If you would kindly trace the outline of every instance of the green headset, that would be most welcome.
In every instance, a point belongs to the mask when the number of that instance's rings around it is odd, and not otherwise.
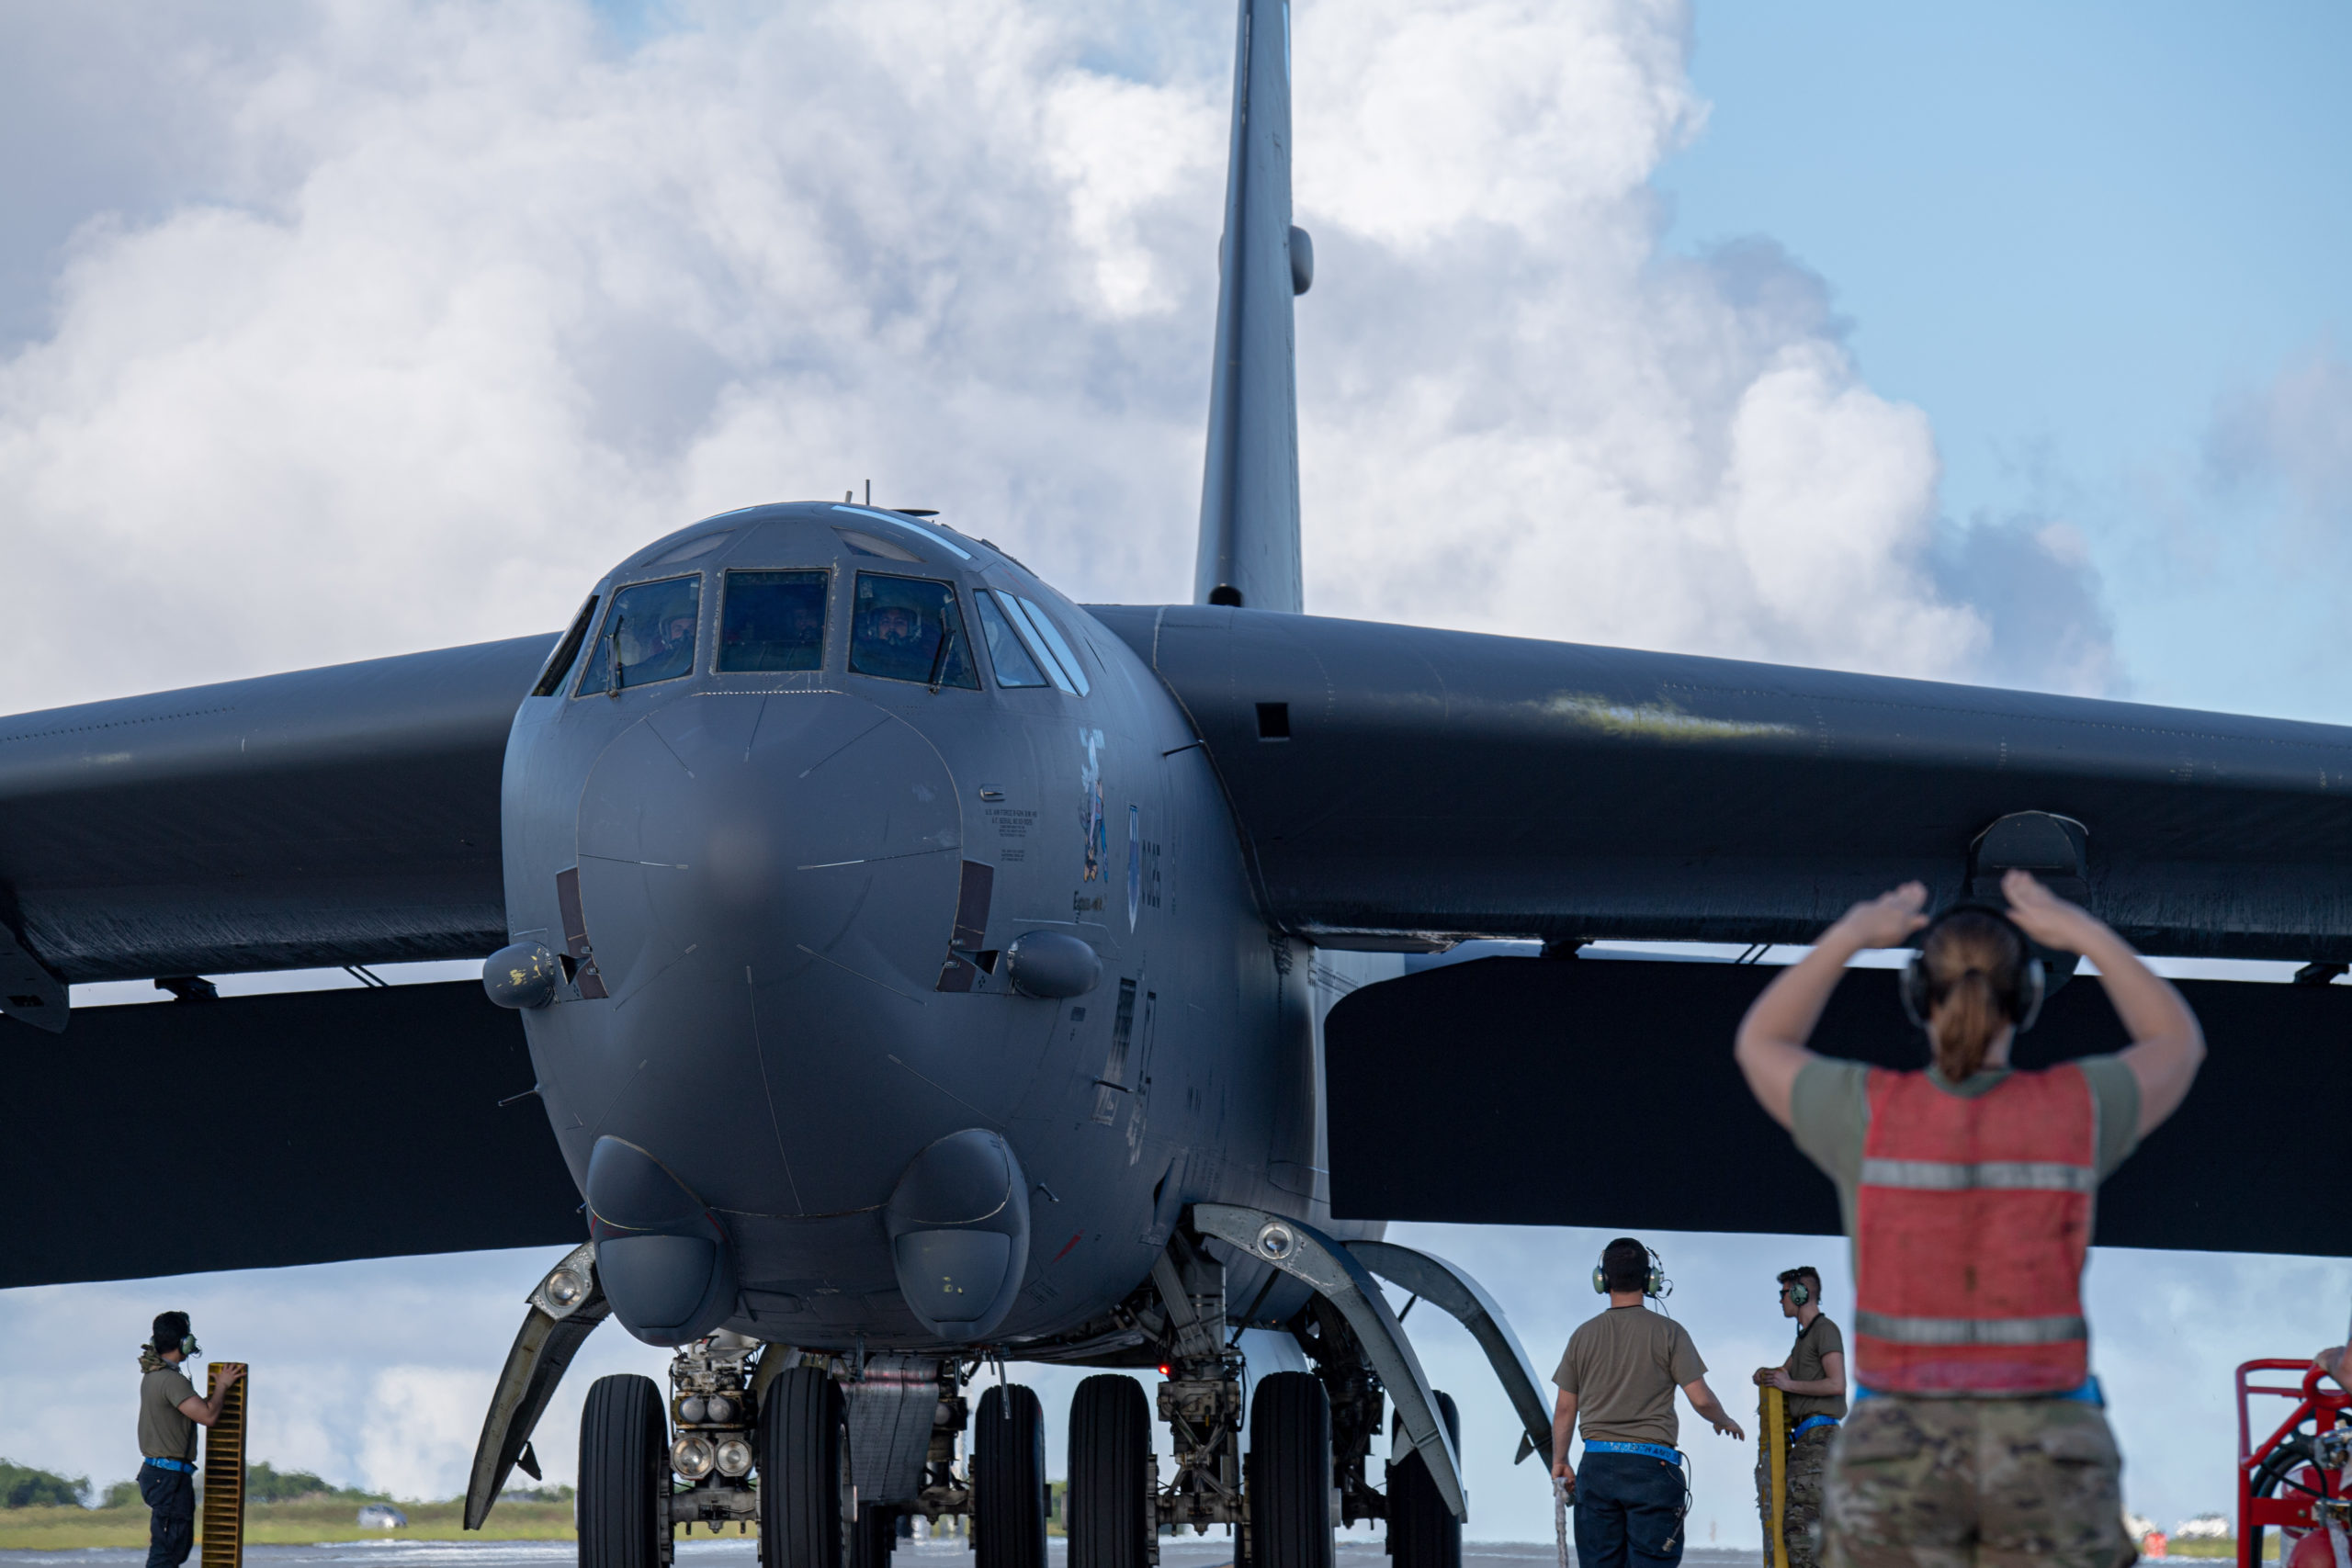
[[[1643,1250],[1647,1259],[1647,1268],[1643,1285],[1643,1294],[1647,1297],[1662,1299],[1671,1294],[1673,1282],[1664,1275],[1662,1262],[1655,1250],[1644,1245]],[[1597,1261],[1590,1277],[1594,1292],[1605,1295],[1610,1293],[1603,1264]]]
[[[1811,1292],[1803,1278],[1783,1276],[1781,1282],[1794,1304],[1801,1307],[1812,1300]],[[1801,1270],[1791,1270],[1789,1275],[1798,1275]]]

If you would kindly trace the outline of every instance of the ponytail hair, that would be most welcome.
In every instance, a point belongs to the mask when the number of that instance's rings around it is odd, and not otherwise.
[[[1946,1080],[1956,1084],[1980,1070],[1987,1052],[2004,1029],[2018,1023],[2010,1000],[2018,995],[2030,954],[2018,931],[2007,921],[1989,913],[1962,909],[1939,921],[1920,951],[1928,982],[1928,1030],[1936,1065]]]

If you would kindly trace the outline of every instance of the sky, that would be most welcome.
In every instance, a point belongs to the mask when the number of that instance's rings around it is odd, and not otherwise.
[[[357,0],[143,6],[0,7],[0,526],[9,711],[556,628],[612,560],[701,514],[861,486],[997,540],[1081,600],[1154,603],[1190,592],[1233,26],[1223,0],[581,4]],[[2335,79],[2352,36],[2343,6],[1704,5],[1613,0],[1302,0],[1294,21],[1298,221],[1316,235],[1317,278],[1297,311],[1308,609],[1317,612],[2340,720],[2352,477],[2352,104]],[[489,1255],[1,1293],[0,1453],[115,1479],[130,1468],[116,1377],[157,1304],[190,1305],[215,1348],[260,1364],[266,1457],[413,1496],[453,1492],[537,1256]],[[2090,1288],[2136,1507],[2166,1521],[2226,1500],[2226,1367],[2341,1338],[2352,1274],[2344,1262],[2102,1252]],[[1736,1371],[1774,1338],[1767,1283],[1793,1253],[1833,1270],[1834,1241],[1716,1236],[1661,1239],[1703,1353]],[[1451,1230],[1430,1241],[1487,1277],[1544,1364],[1577,1315],[1595,1234]],[[1482,1416],[1469,1448],[1479,1536],[1544,1536],[1543,1494]],[[1730,1446],[1697,1440],[1703,1513],[1727,1543],[1753,1538]],[[1470,1412],[1485,1395],[1438,1325],[1425,1340]],[[594,1342],[581,1372],[659,1361],[615,1337]]]

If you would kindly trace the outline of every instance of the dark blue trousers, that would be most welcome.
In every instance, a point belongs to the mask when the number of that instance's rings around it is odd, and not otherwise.
[[[151,1510],[151,1543],[146,1568],[179,1568],[187,1559],[194,1544],[195,1500],[193,1479],[189,1473],[142,1464],[137,1475],[141,1496]]]
[[[1679,1564],[1684,1551],[1683,1522],[1687,1501],[1683,1474],[1679,1467],[1643,1454],[1586,1453],[1577,1468],[1573,1532],[1579,1568],[1626,1568],[1632,1563]]]

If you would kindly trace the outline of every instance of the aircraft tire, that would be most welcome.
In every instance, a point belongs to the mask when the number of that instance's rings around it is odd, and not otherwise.
[[[632,1373],[601,1377],[591,1386],[582,1410],[578,1466],[579,1568],[659,1568],[667,1525],[658,1506],[669,1475],[666,1416],[659,1389],[650,1379]]]
[[[762,1568],[848,1568],[855,1524],[843,1395],[831,1374],[819,1367],[800,1366],[783,1371],[766,1389],[759,1415],[758,1449]]]
[[[884,1504],[863,1504],[860,1507],[852,1550],[852,1568],[888,1568],[898,1541],[899,1513],[897,1509]]]
[[[1329,1398],[1319,1380],[1308,1372],[1280,1372],[1264,1377],[1257,1385],[1250,1408],[1250,1448],[1246,1476],[1250,1492],[1250,1568],[1333,1568],[1334,1542],[1330,1499],[1333,1477]]]
[[[1069,1435],[1068,1541],[1069,1568],[1148,1568],[1153,1534],[1156,1469],[1149,1407],[1143,1387],[1132,1377],[1114,1373],[1089,1377],[1080,1384],[1072,1400]]]
[[[978,1404],[974,1428],[974,1540],[978,1568],[1044,1568],[1046,1551],[1046,1491],[1042,1411],[1035,1392],[1023,1385],[1004,1385],[987,1389]]]
[[[1388,1547],[1396,1568],[1462,1568],[1462,1521],[1456,1518],[1440,1494],[1420,1454],[1416,1450],[1387,1465],[1386,1480]],[[1435,1394],[1441,1416],[1459,1453],[1459,1420],[1454,1400],[1441,1391]]]

